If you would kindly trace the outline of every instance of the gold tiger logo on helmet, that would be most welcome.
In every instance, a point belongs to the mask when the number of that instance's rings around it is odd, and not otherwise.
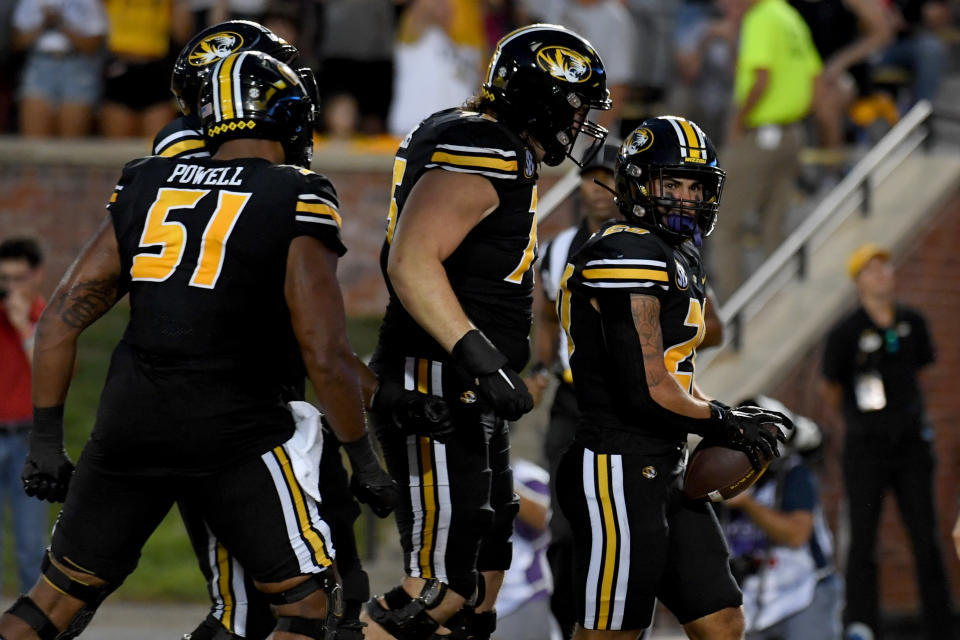
[[[225,31],[216,33],[201,40],[189,55],[188,60],[191,65],[203,67],[217,62],[243,47],[244,42],[242,36],[235,32]]]
[[[572,83],[581,83],[587,81],[592,76],[592,70],[588,58],[577,52],[568,48],[560,46],[547,46],[542,48],[537,52],[536,59],[539,66],[553,77]]]

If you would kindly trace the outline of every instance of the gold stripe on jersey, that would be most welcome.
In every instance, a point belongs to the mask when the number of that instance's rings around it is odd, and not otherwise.
[[[205,146],[203,139],[189,138],[171,145],[160,151],[159,156],[164,157],[175,157],[181,154],[196,150],[202,150]]]
[[[118,192],[114,191],[109,200],[109,203],[115,203],[118,197]]]
[[[435,543],[438,506],[436,480],[431,439],[427,437],[418,437],[420,464],[421,488],[423,503],[423,526],[421,538],[421,545],[418,558],[421,577],[428,579],[434,578],[433,555]],[[420,363],[427,363],[425,359]]]
[[[571,331],[571,296],[567,285],[568,281],[575,271],[575,267],[572,263],[568,263],[562,276],[559,286],[557,300],[557,311],[561,324],[563,330],[567,338],[567,352],[568,358],[571,357],[574,351],[574,344]],[[572,371],[570,371],[570,378],[569,382],[572,382]],[[568,371],[564,371],[564,380]]]
[[[629,280],[651,280],[661,282],[669,282],[669,276],[665,270],[655,269],[606,268],[583,269],[582,275],[585,279],[590,280],[608,279]]]
[[[274,448],[273,452],[278,462],[294,506],[294,513],[301,536],[312,553],[314,560],[319,566],[326,567],[330,566],[332,562],[325,549],[325,542],[322,537],[313,526],[308,511],[305,495],[294,474],[291,462],[284,448],[280,445]]]
[[[598,599],[599,607],[596,624],[596,630],[609,630],[611,621],[614,580],[617,569],[619,540],[618,531],[613,504],[608,454],[597,454],[596,458],[597,480],[597,497],[600,504],[603,533],[605,541],[600,578],[600,591]]]
[[[232,70],[239,56],[230,56],[224,60],[220,67],[218,77],[221,113],[221,120],[229,120],[235,118],[235,106],[233,102]]]
[[[507,160],[500,158],[475,155],[464,155],[435,151],[431,157],[430,163],[437,163],[460,167],[473,168],[483,168],[512,173],[516,173],[518,169],[518,165],[516,160]]]
[[[337,210],[333,207],[324,203],[309,203],[298,200],[295,210],[299,213],[305,213],[316,214],[318,217],[331,219],[335,221],[338,227],[342,226],[342,219]]]
[[[235,616],[236,614],[233,595],[231,590],[232,580],[232,565],[230,556],[226,549],[221,543],[216,542],[216,557],[218,572],[218,590],[223,603],[223,610],[220,621],[227,630],[233,632],[235,623]]]

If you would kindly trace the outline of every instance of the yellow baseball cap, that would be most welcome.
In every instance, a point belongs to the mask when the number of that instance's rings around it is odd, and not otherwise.
[[[850,278],[855,280],[860,272],[871,259],[876,258],[881,258],[887,262],[891,257],[890,251],[874,243],[867,243],[862,245],[853,252],[848,259],[847,267]]]

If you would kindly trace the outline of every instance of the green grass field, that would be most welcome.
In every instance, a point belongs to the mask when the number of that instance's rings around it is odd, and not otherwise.
[[[118,591],[114,598],[133,600],[168,601],[205,601],[206,595],[205,586],[178,513],[174,507],[150,539],[145,547],[137,569]],[[72,459],[76,461],[94,424],[99,396],[106,374],[112,350],[122,334],[129,314],[127,305],[122,303],[90,327],[81,337],[79,346],[78,371],[72,383],[66,406],[66,444]],[[348,330],[352,345],[359,354],[370,354],[375,344],[380,318],[349,319]],[[4,578],[5,592],[11,594],[16,590],[9,540],[6,540],[4,558]],[[51,523],[56,516],[57,508],[51,508]]]

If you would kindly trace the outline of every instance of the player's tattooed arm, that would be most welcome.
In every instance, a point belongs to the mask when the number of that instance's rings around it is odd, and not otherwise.
[[[634,325],[637,331],[642,351],[642,356],[648,387],[652,391],[662,383],[668,375],[663,362],[663,349],[662,330],[659,319],[660,309],[660,304],[658,299],[652,296],[640,295],[633,295],[631,299],[631,309]]]
[[[674,413],[693,418],[708,418],[710,414],[709,404],[691,395],[667,370],[664,359],[663,333],[660,318],[661,304],[655,296],[631,294],[630,303],[633,322],[641,348],[645,380],[651,399],[664,409]]]
[[[40,408],[63,404],[74,368],[77,339],[82,331],[109,310],[123,294],[121,261],[112,222],[108,215],[94,237],[82,251],[59,284],[37,325],[34,350],[33,403]]]

